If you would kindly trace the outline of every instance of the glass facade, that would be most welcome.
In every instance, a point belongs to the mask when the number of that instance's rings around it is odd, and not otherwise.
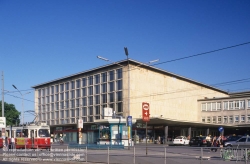
[[[61,123],[63,124],[68,123],[76,123],[76,119],[82,118],[86,122],[93,122],[94,120],[102,118],[103,112],[103,108],[110,107],[118,113],[122,114],[123,110],[123,90],[122,83],[123,73],[122,68],[117,68],[119,69],[115,69],[95,74],[90,74],[86,76],[79,77],[75,79],[70,79],[64,82],[58,81],[57,85],[56,83],[52,84],[43,88],[38,88],[38,109],[39,121],[48,121],[49,125],[55,125]]]

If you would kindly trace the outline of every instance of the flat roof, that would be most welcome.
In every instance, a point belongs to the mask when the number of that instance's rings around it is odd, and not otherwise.
[[[144,68],[149,69],[153,71],[157,72],[170,76],[186,81],[187,81],[194,84],[202,86],[206,88],[208,88],[216,91],[221,92],[225,94],[228,94],[228,92],[214,87],[210,86],[206,84],[201,83],[194,80],[189,79],[185,77],[177,75],[173,73],[169,72],[166,71],[155,67],[141,62],[136,61],[136,60],[129,59],[127,60],[123,60],[98,67],[88,70],[80,72],[75,74],[71,74],[71,75],[56,79],[43,83],[36,85],[35,85],[31,87],[35,89],[41,87],[48,84],[53,83],[58,81],[67,79],[75,77],[80,75],[89,73],[95,71],[97,71],[104,68],[109,67],[115,66],[118,67],[119,65],[123,65],[126,66],[129,60],[129,63],[132,64],[137,65]]]

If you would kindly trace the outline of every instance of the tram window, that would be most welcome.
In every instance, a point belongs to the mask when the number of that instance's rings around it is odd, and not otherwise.
[[[17,131],[16,129],[16,137],[23,137],[21,136],[22,132],[19,128]],[[13,135],[13,130],[12,132],[12,137]]]
[[[37,138],[37,130],[35,130],[35,138]]]
[[[0,137],[2,137],[2,131],[0,129]]]
[[[39,129],[39,132],[38,130],[39,137],[50,137],[49,134],[49,133],[48,129]]]
[[[23,129],[22,137],[28,137],[28,129]]]

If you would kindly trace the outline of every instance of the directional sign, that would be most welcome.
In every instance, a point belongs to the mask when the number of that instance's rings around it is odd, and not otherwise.
[[[142,104],[142,119],[144,122],[148,122],[150,119],[150,109],[149,106],[150,108],[149,103],[145,102],[144,102]]]
[[[127,119],[127,125],[131,127],[132,125],[132,116],[128,116]]]
[[[218,129],[220,133],[221,132],[224,130],[223,127],[219,127]]]

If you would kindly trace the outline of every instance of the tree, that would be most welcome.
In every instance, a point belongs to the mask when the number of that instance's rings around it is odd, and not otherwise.
[[[19,125],[20,121],[19,116],[21,114],[20,112],[16,110],[15,105],[6,103],[5,101],[4,104],[4,115],[6,118],[6,125],[17,125],[15,124]],[[0,101],[0,115],[2,115],[2,101]]]

